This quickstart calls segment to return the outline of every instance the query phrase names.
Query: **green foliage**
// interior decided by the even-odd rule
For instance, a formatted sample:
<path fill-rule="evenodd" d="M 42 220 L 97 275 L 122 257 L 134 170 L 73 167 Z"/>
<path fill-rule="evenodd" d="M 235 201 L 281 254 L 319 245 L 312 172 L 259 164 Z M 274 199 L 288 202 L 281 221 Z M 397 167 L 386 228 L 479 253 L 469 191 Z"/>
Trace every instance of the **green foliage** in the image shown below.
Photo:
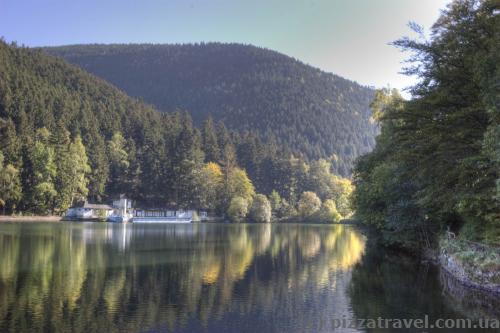
<path fill-rule="evenodd" d="M 341 214 L 337 211 L 337 208 L 335 203 L 336 202 L 331 199 L 326 199 L 322 204 L 320 212 L 320 215 L 323 220 L 334 223 L 339 222 L 342 218 Z"/>
<path fill-rule="evenodd" d="M 101 209 L 97 209 L 96 212 L 97 217 L 100 223 L 101 222 L 105 222 L 107 217 L 107 214 L 105 210 Z"/>
<path fill-rule="evenodd" d="M 69 133 L 64 131 L 56 146 L 55 155 L 56 173 L 54 182 L 56 194 L 54 205 L 51 209 L 61 212 L 65 211 L 76 201 L 82 201 L 86 199 L 88 192 L 88 179 L 87 177 L 91 172 L 85 148 L 79 135 L 71 142 L 69 142 Z"/>
<path fill-rule="evenodd" d="M 210 163 L 205 164 L 201 170 L 200 175 L 201 192 L 202 196 L 201 203 L 200 207 L 213 211 L 220 208 L 223 185 L 224 178 L 223 173 L 219 165 L 213 162 L 208 162 Z"/>
<path fill-rule="evenodd" d="M 19 172 L 13 165 L 9 164 L 4 165 L 4 158 L 2 153 L 0 151 L 0 205 L 2 206 L 3 214 L 5 214 L 7 207 L 12 211 L 14 210 L 17 202 L 21 199 L 22 191 L 19 175 Z"/>
<path fill-rule="evenodd" d="M 202 166 L 203 154 L 201 150 L 200 134 L 191 124 L 189 116 L 178 113 L 162 115 L 146 105 L 128 97 L 110 85 L 61 60 L 30 49 L 16 47 L 0 42 L 0 85 L 3 97 L 0 101 L 0 148 L 7 162 L 15 166 L 21 173 L 23 196 L 19 204 L 20 209 L 27 212 L 45 213 L 50 210 L 63 211 L 73 200 L 87 196 L 91 200 L 105 200 L 121 193 L 126 193 L 143 204 L 155 206 L 169 204 L 179 206 L 197 205 L 200 200 L 199 172 Z"/>
<path fill-rule="evenodd" d="M 119 169 L 124 170 L 128 168 L 130 164 L 128 160 L 128 154 L 126 150 L 125 143 L 126 145 L 125 139 L 120 132 L 114 132 L 112 139 L 108 143 L 108 150 L 110 158 L 111 165 Z"/>
<path fill-rule="evenodd" d="M 304 191 L 317 192 L 322 200 L 332 199 L 341 214 L 348 214 L 346 199 L 349 181 L 333 174 L 337 170 L 345 168 L 345 163 L 334 153 L 327 159 L 312 161 L 293 155 L 282 140 L 264 139 L 261 132 L 255 130 L 238 132 L 228 130 L 222 121 L 215 124 L 209 117 L 200 131 L 193 126 L 190 115 L 182 112 L 161 113 L 125 95 L 112 86 L 59 59 L 35 50 L 13 46 L 0 42 L 0 74 L 0 85 L 3 98 L 0 102 L 0 151 L 4 154 L 6 164 L 10 164 L 20 172 L 22 196 L 16 203 L 12 199 L 7 208 L 12 211 L 15 203 L 18 209 L 29 213 L 61 213 L 77 200 L 108 201 L 124 192 L 140 206 L 192 208 L 204 208 L 219 214 L 226 212 L 233 197 L 243 197 L 249 205 L 256 192 L 268 195 L 274 192 L 274 210 L 277 217 L 295 216 L 298 197 Z M 243 116 L 238 123 L 246 121 Z"/>
<path fill-rule="evenodd" d="M 246 45 L 232 44 L 208 43 L 191 45 L 78 45 L 43 49 L 51 54 L 58 55 L 94 74 L 107 80 L 131 95 L 154 105 L 161 111 L 188 110 L 196 125 L 202 125 L 203 121 L 211 117 L 217 121 L 223 121 L 228 128 L 242 134 L 247 131 L 252 131 L 266 144 L 275 143 L 282 148 L 311 160 L 337 155 L 338 159 L 334 167 L 335 172 L 345 176 L 350 174 L 355 158 L 373 149 L 377 126 L 372 120 L 368 105 L 373 96 L 373 90 L 337 76 L 306 65 L 294 59 L 273 51 Z M 219 162 L 218 149 L 214 142 L 209 123 L 205 123 L 203 137 L 207 161 Z"/>
<path fill-rule="evenodd" d="M 411 101 L 403 101 L 397 93 L 385 91 L 376 94 L 377 99 L 372 103 L 376 118 L 381 121 L 381 134 L 377 139 L 376 150 L 359 160 L 356 169 L 353 202 L 359 217 L 367 223 L 376 225 L 382 232 L 386 240 L 413 249 L 428 246 L 436 242 L 436 231 L 449 227 L 458 230 L 464 225 L 468 236 L 477 240 L 499 243 L 500 212 L 497 188 L 500 166 L 498 161 L 500 113 L 498 109 L 499 51 L 498 39 L 500 19 L 494 12 L 498 10 L 498 4 L 490 0 L 456 0 L 432 27 L 432 39 L 426 43 L 403 38 L 394 44 L 415 53 L 412 59 L 417 65 L 407 68 L 407 73 L 418 75 L 422 81 L 411 89 L 414 97 Z"/>
<path fill-rule="evenodd" d="M 298 213 L 303 217 L 307 217 L 312 215 L 318 211 L 321 206 L 321 202 L 320 198 L 313 192 L 307 191 L 303 192 L 298 203 Z"/>
<path fill-rule="evenodd" d="M 293 206 L 295 205 L 290 204 L 287 200 L 284 199 L 282 200 L 281 209 L 277 212 L 279 217 L 293 217 L 298 215 L 297 209 Z"/>
<path fill-rule="evenodd" d="M 87 184 L 87 176 L 90 172 L 90 168 L 88 164 L 88 160 L 85 147 L 83 144 L 81 137 L 77 135 L 74 140 L 69 147 L 69 155 L 71 162 L 70 174 L 72 179 L 73 179 L 71 191 L 72 199 L 81 200 L 85 199 L 88 193 Z"/>
<path fill-rule="evenodd" d="M 50 134 L 46 128 L 40 128 L 36 134 L 36 140 L 34 146 L 29 149 L 27 159 L 29 162 L 29 166 L 26 171 L 29 173 L 27 177 L 23 177 L 24 187 L 27 194 L 26 200 L 29 207 L 32 207 L 34 212 L 44 214 L 48 213 L 52 206 L 51 204 L 55 198 L 57 194 L 54 183 L 57 170 L 55 162 L 55 154 L 54 149 L 48 144 L 48 138 Z"/>
<path fill-rule="evenodd" d="M 250 211 L 250 218 L 255 222 L 271 222 L 271 205 L 269 201 L 266 196 L 261 194 L 257 194 L 253 199 L 252 204 Z"/>
<path fill-rule="evenodd" d="M 283 204 L 282 200 L 283 200 L 279 194 L 276 190 L 273 190 L 269 196 L 269 200 L 271 207 L 273 213 L 277 215 L 277 212 L 281 211 Z"/>
<path fill-rule="evenodd" d="M 332 166 L 330 162 L 323 159 L 312 162 L 308 171 L 307 180 L 309 185 L 309 189 L 317 194 L 321 200 L 332 199 L 340 214 L 344 217 L 349 217 L 352 213 L 350 203 L 350 199 L 353 188 L 350 180 L 337 176 L 331 172 Z"/>
<path fill-rule="evenodd" d="M 465 240 L 442 237 L 439 242 L 441 254 L 445 255 L 453 260 L 454 265 L 458 266 L 461 271 L 466 275 L 461 277 L 481 285 L 496 284 L 500 284 L 500 254 L 496 247 L 483 246 L 479 244 L 469 242 Z"/>
<path fill-rule="evenodd" d="M 219 162 L 221 159 L 221 153 L 218 141 L 216 130 L 213 121 L 211 117 L 210 117 L 205 120 L 203 127 L 202 133 L 203 143 L 203 149 L 205 153 L 205 160 L 209 162 Z"/>
<path fill-rule="evenodd" d="M 125 139 L 121 132 L 115 132 L 107 144 L 107 151 L 109 159 L 109 180 L 107 186 L 107 194 L 116 196 L 129 191 L 128 188 L 129 184 L 126 180 L 129 175 L 129 168 L 130 166 L 129 155 L 127 151 L 127 144 Z"/>
<path fill-rule="evenodd" d="M 227 179 L 225 185 L 225 195 L 230 198 L 240 197 L 245 199 L 246 201 L 250 202 L 255 194 L 255 190 L 253 185 L 247 175 L 245 171 L 239 168 L 233 168 L 235 169 L 226 171 L 227 176 L 226 177 Z"/>
<path fill-rule="evenodd" d="M 228 210 L 227 209 L 227 214 L 229 218 L 232 222 L 241 222 L 244 220 L 248 213 L 249 208 L 249 204 L 248 200 L 242 197 L 236 196 L 231 199 Z"/>
<path fill-rule="evenodd" d="M 14 122 L 10 119 L 2 119 L 0 116 L 0 146 L 4 156 L 5 162 L 13 164 L 19 166 L 20 161 L 19 159 L 21 155 L 20 149 L 22 145 L 19 140 Z"/>

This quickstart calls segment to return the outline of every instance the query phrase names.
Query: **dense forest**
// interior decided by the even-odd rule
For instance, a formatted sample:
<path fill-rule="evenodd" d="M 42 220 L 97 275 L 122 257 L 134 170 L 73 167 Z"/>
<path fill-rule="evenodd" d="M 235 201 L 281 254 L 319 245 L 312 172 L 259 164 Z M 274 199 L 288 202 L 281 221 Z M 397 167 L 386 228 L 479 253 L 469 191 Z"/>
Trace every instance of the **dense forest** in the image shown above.
<path fill-rule="evenodd" d="M 396 91 L 379 91 L 372 105 L 375 117 L 381 123 L 381 132 L 374 151 L 360 159 L 356 168 L 354 202 L 358 217 L 381 230 L 385 242 L 413 250 L 434 245 L 440 234 L 447 232 L 448 236 L 500 245 L 500 15 L 499 1 L 460 0 L 452 3 L 432 28 L 430 41 L 404 38 L 393 44 L 413 53 L 407 73 L 419 76 L 420 82 L 412 88 L 413 99 L 405 102 Z M 420 27 L 414 26 L 415 30 L 423 35 Z"/>
<path fill-rule="evenodd" d="M 198 127 L 210 116 L 216 121 L 222 121 L 231 130 L 256 133 L 263 142 L 273 142 L 295 154 L 310 159 L 338 157 L 334 167 L 335 172 L 345 176 L 350 175 L 354 161 L 359 155 L 371 151 L 374 145 L 374 137 L 377 133 L 377 126 L 371 119 L 369 104 L 373 97 L 374 90 L 312 67 L 277 52 L 252 46 L 237 44 L 208 43 L 192 45 L 81 45 L 45 48 L 50 54 L 57 55 L 108 81 L 132 96 L 153 104 L 161 111 L 187 110 Z"/>
<path fill-rule="evenodd" d="M 350 214 L 348 198 L 352 186 L 349 181 L 333 173 L 336 158 L 308 161 L 291 155 L 274 144 L 262 142 L 258 136 L 249 132 L 239 133 L 229 131 L 223 123 L 207 118 L 199 131 L 193 124 L 189 114 L 181 112 L 161 113 L 149 106 L 126 95 L 114 87 L 62 59 L 47 55 L 41 51 L 0 42 L 0 205 L 6 213 L 60 214 L 77 201 L 88 199 L 92 201 L 108 201 L 122 193 L 126 194 L 142 206 L 193 208 L 204 208 L 222 215 L 226 213 L 235 222 L 248 216 L 257 221 L 269 221 L 272 213 L 276 217 L 296 216 L 325 218 L 335 220 Z"/>

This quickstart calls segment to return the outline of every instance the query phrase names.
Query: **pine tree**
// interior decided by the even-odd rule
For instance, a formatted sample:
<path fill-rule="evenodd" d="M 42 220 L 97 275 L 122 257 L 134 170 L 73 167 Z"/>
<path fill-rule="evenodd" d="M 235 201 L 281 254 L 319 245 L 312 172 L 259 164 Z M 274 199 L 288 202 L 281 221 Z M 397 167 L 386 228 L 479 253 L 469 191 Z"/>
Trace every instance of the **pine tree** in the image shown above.
<path fill-rule="evenodd" d="M 127 192 L 127 186 L 126 179 L 128 176 L 128 170 L 130 166 L 130 163 L 126 145 L 126 141 L 121 132 L 115 132 L 111 140 L 108 141 L 107 148 L 110 166 L 109 175 L 109 179 L 107 183 L 107 191 L 108 195 L 115 196 Z"/>
<path fill-rule="evenodd" d="M 27 193 L 27 207 L 36 213 L 46 214 L 53 207 L 52 203 L 57 194 L 55 189 L 54 182 L 57 170 L 55 162 L 55 155 L 54 150 L 49 144 L 50 133 L 46 128 L 42 128 L 37 131 L 35 144 L 28 152 L 29 165 L 31 168 L 26 178 L 28 185 L 24 187 L 23 192 Z"/>
<path fill-rule="evenodd" d="M 15 165 L 19 165 L 23 162 L 20 160 L 20 152 L 21 144 L 17 135 L 17 134 L 14 122 L 10 118 L 4 119 L 6 120 L 0 118 L 0 148 L 3 153 L 5 162 L 7 163 L 11 163 Z"/>
<path fill-rule="evenodd" d="M 203 149 L 205 153 L 205 162 L 219 162 L 221 159 L 221 153 L 213 120 L 210 116 L 205 121 L 203 125 L 202 133 L 203 145 Z"/>
<path fill-rule="evenodd" d="M 54 185 L 56 193 L 57 193 L 52 207 L 53 210 L 65 211 L 71 204 L 71 194 L 70 188 L 73 180 L 69 172 L 71 160 L 69 155 L 70 133 L 65 128 L 61 121 L 59 122 L 56 130 L 52 134 L 50 140 L 51 145 L 54 149 L 55 153 L 56 174 L 54 180 Z"/>
<path fill-rule="evenodd" d="M 4 158 L 2 152 L 0 152 L 0 204 L 2 208 L 3 215 L 5 215 L 7 206 L 13 211 L 17 202 L 21 199 L 22 195 L 22 190 L 20 181 L 19 176 L 19 172 L 13 165 L 4 163 Z"/>

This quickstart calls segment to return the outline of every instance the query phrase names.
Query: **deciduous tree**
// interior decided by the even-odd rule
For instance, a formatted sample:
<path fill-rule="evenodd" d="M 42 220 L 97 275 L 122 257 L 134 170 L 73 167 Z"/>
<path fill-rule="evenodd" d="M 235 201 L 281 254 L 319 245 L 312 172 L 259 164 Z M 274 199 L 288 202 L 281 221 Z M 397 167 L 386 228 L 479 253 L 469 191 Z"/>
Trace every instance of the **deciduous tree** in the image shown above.
<path fill-rule="evenodd" d="M 253 199 L 252 204 L 250 211 L 250 218 L 255 222 L 271 222 L 271 205 L 269 201 L 266 196 L 261 194 L 257 194 Z"/>

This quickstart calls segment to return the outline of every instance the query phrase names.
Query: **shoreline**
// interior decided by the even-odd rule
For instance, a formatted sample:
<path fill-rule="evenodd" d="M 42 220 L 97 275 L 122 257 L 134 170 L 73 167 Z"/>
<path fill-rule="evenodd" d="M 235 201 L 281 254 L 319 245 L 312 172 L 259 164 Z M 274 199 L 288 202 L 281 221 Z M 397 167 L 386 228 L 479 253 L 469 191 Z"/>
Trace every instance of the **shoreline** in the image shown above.
<path fill-rule="evenodd" d="M 449 277 L 451 277 L 464 287 L 473 290 L 478 290 L 483 292 L 492 294 L 500 296 L 500 285 L 496 284 L 492 282 L 488 282 L 480 283 L 474 280 L 472 276 L 465 269 L 462 263 L 457 262 L 457 260 L 450 255 L 444 254 L 440 254 L 437 264 Z M 483 274 L 483 271 L 478 273 Z"/>
<path fill-rule="evenodd" d="M 467 289 L 480 291 L 484 293 L 500 296 L 500 286 L 496 285 L 488 285 L 480 284 L 471 280 L 469 277 L 454 273 L 454 270 L 449 268 L 450 267 L 441 262 L 436 263 L 445 275 L 446 274 L 449 278 L 454 279 L 458 284 Z"/>
<path fill-rule="evenodd" d="M 455 281 L 464 288 L 471 291 L 479 291 L 491 295 L 500 296 L 500 285 L 489 281 L 483 281 L 482 283 L 475 281 L 472 275 L 466 271 L 464 264 L 457 260 L 452 253 L 447 253 L 441 243 L 439 249 L 423 251 L 422 259 L 430 262 L 439 268 L 443 274 Z M 483 272 L 478 272 L 482 275 Z"/>
<path fill-rule="evenodd" d="M 62 218 L 61 216 L 18 216 L 0 215 L 0 223 L 5 222 L 60 222 Z"/>

